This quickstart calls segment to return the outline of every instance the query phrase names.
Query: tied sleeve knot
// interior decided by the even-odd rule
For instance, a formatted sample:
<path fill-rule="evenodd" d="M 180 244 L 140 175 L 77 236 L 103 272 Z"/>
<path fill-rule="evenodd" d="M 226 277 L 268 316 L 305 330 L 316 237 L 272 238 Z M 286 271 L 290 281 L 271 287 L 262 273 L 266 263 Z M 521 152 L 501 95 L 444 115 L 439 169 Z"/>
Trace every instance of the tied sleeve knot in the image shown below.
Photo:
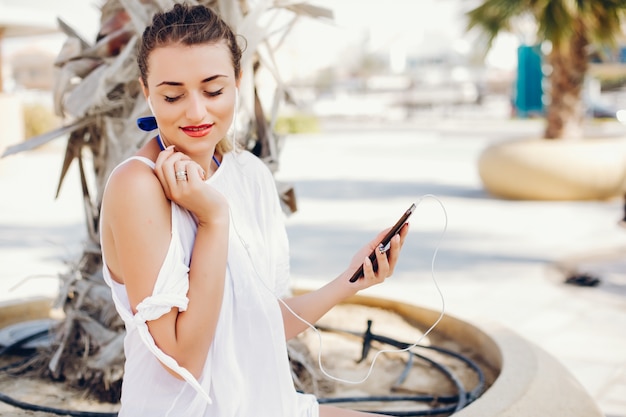
<path fill-rule="evenodd" d="M 134 323 L 139 324 L 148 321 L 157 319 L 170 311 L 174 307 L 178 308 L 180 312 L 186 311 L 189 300 L 185 295 L 175 294 L 158 294 L 145 298 L 137 307 L 137 312 L 134 317 Z"/>
<path fill-rule="evenodd" d="M 174 294 L 159 294 L 145 298 L 137 307 L 137 312 L 133 319 L 143 342 L 159 361 L 182 377 L 188 383 L 206 400 L 208 404 L 212 404 L 212 400 L 207 392 L 190 372 L 179 364 L 175 359 L 161 350 L 156 344 L 149 330 L 146 322 L 157 319 L 171 310 L 171 308 L 176 307 L 181 311 L 186 311 L 188 303 L 188 297 Z"/>

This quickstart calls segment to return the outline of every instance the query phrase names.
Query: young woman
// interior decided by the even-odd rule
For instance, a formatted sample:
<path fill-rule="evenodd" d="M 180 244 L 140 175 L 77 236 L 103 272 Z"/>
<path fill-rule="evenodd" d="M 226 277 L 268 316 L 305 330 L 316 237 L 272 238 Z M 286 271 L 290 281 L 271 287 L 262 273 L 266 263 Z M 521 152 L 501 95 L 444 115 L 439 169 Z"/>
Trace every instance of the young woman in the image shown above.
<path fill-rule="evenodd" d="M 120 164 L 110 175 L 102 203 L 101 236 L 105 279 L 110 286 L 117 309 L 126 324 L 125 352 L 126 362 L 119 416 L 191 416 L 248 417 L 345 416 L 362 414 L 355 411 L 318 405 L 315 397 L 294 391 L 285 342 L 308 327 L 278 300 L 312 324 L 336 304 L 360 290 L 381 282 L 393 272 L 408 225 L 392 241 L 388 253 L 377 252 L 377 273 L 367 256 L 382 239 L 384 231 L 356 254 L 346 271 L 317 291 L 296 297 L 288 297 L 288 243 L 278 196 L 271 173 L 261 161 L 247 151 L 235 150 L 226 136 L 234 116 L 241 73 L 241 51 L 232 30 L 207 7 L 177 4 L 170 11 L 157 14 L 144 32 L 138 55 L 141 88 L 155 116 L 160 134 L 140 148 L 135 156 Z M 364 267 L 364 276 L 354 283 L 348 281 L 358 267 Z"/>

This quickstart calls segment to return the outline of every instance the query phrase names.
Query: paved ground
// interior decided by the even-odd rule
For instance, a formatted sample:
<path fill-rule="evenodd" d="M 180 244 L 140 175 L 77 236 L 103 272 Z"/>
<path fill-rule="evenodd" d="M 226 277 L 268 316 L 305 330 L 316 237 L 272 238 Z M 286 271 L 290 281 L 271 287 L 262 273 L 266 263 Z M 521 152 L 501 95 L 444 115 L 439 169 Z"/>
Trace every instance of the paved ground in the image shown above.
<path fill-rule="evenodd" d="M 608 417 L 626 416 L 626 260 L 626 231 L 616 223 L 622 216 L 622 202 L 515 202 L 493 198 L 483 191 L 476 169 L 476 156 L 491 141 L 540 133 L 541 123 L 438 118 L 434 121 L 381 126 L 327 125 L 324 134 L 289 137 L 284 146 L 277 178 L 295 183 L 300 210 L 287 220 L 292 249 L 292 269 L 295 287 L 317 287 L 341 271 L 357 248 L 393 221 L 413 202 L 420 202 L 411 222 L 412 228 L 395 276 L 383 285 L 372 289 L 367 293 L 441 309 L 443 304 L 432 279 L 433 274 L 445 299 L 445 312 L 477 324 L 493 322 L 505 325 L 558 358 L 595 398 Z M 54 294 L 57 288 L 56 274 L 67 271 L 66 262 L 72 262 L 79 252 L 85 236 L 77 173 L 74 166 L 58 200 L 53 200 L 62 158 L 60 144 L 0 161 L 0 300 Z M 587 288 L 565 285 L 554 263 L 566 260 L 579 262 L 582 269 L 602 278 L 599 287 Z M 620 133 L 620 126 L 610 125 L 611 131 Z M 604 130 L 606 125 L 593 125 L 593 129 Z M 446 220 L 448 229 L 440 241 Z"/>

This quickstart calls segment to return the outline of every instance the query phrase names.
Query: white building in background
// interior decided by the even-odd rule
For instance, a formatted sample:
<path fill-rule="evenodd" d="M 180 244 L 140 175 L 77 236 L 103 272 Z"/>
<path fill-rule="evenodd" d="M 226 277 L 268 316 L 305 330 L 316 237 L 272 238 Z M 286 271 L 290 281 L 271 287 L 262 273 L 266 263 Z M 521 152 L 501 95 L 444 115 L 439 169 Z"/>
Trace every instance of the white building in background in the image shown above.
<path fill-rule="evenodd" d="M 47 36 L 58 32 L 55 15 L 41 10 L 22 7 L 21 2 L 0 0 L 0 153 L 6 146 L 21 142 L 24 138 L 24 119 L 22 109 L 22 100 L 20 96 L 12 91 L 15 86 L 15 70 L 6 59 L 7 55 L 5 51 L 8 43 L 14 40 L 31 39 L 36 36 Z"/>
<path fill-rule="evenodd" d="M 52 13 L 41 10 L 24 7 L 19 3 L 15 1 L 0 0 L 0 70 L 0 91 L 5 91 L 15 85 L 14 81 L 10 78 L 13 74 L 11 63 L 8 59 L 15 51 L 20 50 L 16 46 L 28 46 L 30 42 L 52 36 L 59 33 L 56 16 Z"/>

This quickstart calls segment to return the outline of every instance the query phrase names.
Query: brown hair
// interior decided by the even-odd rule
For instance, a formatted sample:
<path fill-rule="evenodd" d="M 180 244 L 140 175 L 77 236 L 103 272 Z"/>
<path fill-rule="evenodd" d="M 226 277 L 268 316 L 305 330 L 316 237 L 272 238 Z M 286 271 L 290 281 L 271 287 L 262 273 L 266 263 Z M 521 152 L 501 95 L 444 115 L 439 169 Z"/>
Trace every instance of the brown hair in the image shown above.
<path fill-rule="evenodd" d="M 173 8 L 168 11 L 155 14 L 150 25 L 145 28 L 138 50 L 137 59 L 141 79 L 144 85 L 147 86 L 148 68 L 148 57 L 154 49 L 174 44 L 179 44 L 190 46 L 199 44 L 224 42 L 230 51 L 235 78 L 239 78 L 241 71 L 241 61 L 242 51 L 237 42 L 234 32 L 215 11 L 203 5 L 175 4 Z M 231 150 L 232 146 L 228 140 L 222 140 L 218 145 L 218 150 L 223 153 Z"/>

